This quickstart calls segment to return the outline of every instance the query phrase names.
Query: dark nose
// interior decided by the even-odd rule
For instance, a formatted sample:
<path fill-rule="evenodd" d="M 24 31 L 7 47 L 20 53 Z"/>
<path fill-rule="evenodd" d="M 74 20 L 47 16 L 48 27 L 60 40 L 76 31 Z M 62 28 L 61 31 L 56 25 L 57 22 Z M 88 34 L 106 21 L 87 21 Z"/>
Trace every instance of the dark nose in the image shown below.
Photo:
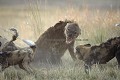
<path fill-rule="evenodd" d="M 68 37 L 72 37 L 72 34 L 68 34 Z"/>

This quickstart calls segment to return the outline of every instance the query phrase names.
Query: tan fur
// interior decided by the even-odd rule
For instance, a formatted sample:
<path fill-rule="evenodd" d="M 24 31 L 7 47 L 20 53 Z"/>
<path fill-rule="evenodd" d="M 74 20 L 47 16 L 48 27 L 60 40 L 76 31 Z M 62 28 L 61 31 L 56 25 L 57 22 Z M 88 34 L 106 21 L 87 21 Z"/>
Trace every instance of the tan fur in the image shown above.
<path fill-rule="evenodd" d="M 80 45 L 75 48 L 80 50 L 78 52 L 76 49 L 76 57 L 79 59 L 84 61 L 87 57 L 88 56 L 90 55 L 89 52 L 90 54 L 91 46 L 87 47 L 89 46 Z"/>
<path fill-rule="evenodd" d="M 49 62 L 47 63 L 57 64 L 61 63 L 61 58 L 64 54 L 67 49 L 68 49 L 73 60 L 77 59 L 76 58 L 74 54 L 74 47 L 73 49 L 75 40 L 77 38 L 80 33 L 80 29 L 77 23 L 76 23 L 72 21 L 60 21 L 57 23 L 52 27 L 51 27 L 42 34 L 36 42 L 36 47 L 37 47 L 36 49 L 35 62 L 42 62 L 46 63 Z M 69 44 L 67 44 L 67 40 L 71 40 L 69 39 L 68 38 L 69 32 L 67 32 L 71 30 L 71 32 L 75 32 L 77 34 L 71 33 L 70 32 L 70 36 L 74 37 L 73 38 L 73 42 L 72 40 L 70 44 L 69 42 L 71 41 L 68 41 Z M 68 26 L 69 26 L 69 30 L 68 30 Z M 69 25 L 67 25 L 68 23 Z"/>

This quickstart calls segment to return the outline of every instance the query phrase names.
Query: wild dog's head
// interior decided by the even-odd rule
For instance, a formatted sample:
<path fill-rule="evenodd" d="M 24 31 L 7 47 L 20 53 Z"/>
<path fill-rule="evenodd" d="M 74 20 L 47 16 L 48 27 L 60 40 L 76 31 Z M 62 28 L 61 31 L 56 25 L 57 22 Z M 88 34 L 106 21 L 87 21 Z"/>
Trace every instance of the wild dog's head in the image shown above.
<path fill-rule="evenodd" d="M 91 45 L 90 44 L 87 44 L 83 45 L 79 45 L 76 47 L 76 51 L 75 54 L 77 58 L 77 59 L 82 60 L 84 60 L 88 55 L 90 51 L 91 47 Z"/>

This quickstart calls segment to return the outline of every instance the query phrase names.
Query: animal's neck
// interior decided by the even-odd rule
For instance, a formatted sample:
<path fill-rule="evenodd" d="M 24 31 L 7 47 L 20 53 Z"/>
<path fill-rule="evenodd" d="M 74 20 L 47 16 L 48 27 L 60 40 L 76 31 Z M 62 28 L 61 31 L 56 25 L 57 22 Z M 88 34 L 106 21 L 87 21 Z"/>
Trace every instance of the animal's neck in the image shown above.
<path fill-rule="evenodd" d="M 61 27 L 63 28 L 57 29 L 50 35 L 52 36 L 54 36 L 49 38 L 56 39 L 65 39 L 64 28 L 65 27 Z"/>

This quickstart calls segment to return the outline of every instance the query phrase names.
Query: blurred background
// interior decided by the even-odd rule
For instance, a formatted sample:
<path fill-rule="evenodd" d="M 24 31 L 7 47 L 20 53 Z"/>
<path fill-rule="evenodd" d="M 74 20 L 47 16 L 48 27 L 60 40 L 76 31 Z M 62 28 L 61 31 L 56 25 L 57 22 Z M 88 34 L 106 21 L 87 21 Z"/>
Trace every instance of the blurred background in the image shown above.
<path fill-rule="evenodd" d="M 45 31 L 50 27 L 54 26 L 58 21 L 67 19 L 76 21 L 79 25 L 81 29 L 81 35 L 77 38 L 80 40 L 76 40 L 75 45 L 76 46 L 80 44 L 82 44 L 89 43 L 93 45 L 102 43 L 111 38 L 118 36 L 120 36 L 120 27 L 115 27 L 115 23 L 120 23 L 120 0 L 0 0 L 0 35 L 10 40 L 12 36 L 11 32 L 7 29 L 9 29 L 13 27 L 17 29 L 19 33 L 19 37 L 22 39 L 28 39 L 34 41 L 36 41 L 44 31 Z M 76 64 L 71 58 L 68 52 L 66 52 L 66 53 L 62 58 L 63 63 L 64 65 L 58 67 L 58 66 L 51 67 L 50 69 L 45 67 L 43 68 L 36 69 L 36 74 L 34 75 L 29 75 L 24 72 L 24 71 L 12 69 L 11 68 L 2 73 L 0 73 L 0 80 L 120 80 L 120 72 L 117 67 L 117 63 L 116 59 L 114 59 L 107 64 L 100 68 L 96 65 L 90 73 L 92 73 L 89 75 L 85 74 L 84 70 L 84 66 L 82 61 L 80 61 L 80 65 L 76 66 L 75 67 Z M 15 42 L 16 45 L 22 47 L 27 46 L 19 39 L 18 38 Z"/>
<path fill-rule="evenodd" d="M 25 6 L 30 4 L 28 3 L 31 3 L 35 5 L 36 5 L 36 2 L 37 1 L 37 2 L 39 5 L 37 6 L 42 7 L 46 6 L 51 7 L 67 7 L 73 5 L 71 6 L 79 7 L 79 8 L 83 6 L 84 5 L 86 5 L 91 8 L 101 8 L 105 9 L 106 8 L 111 8 L 109 7 L 113 8 L 118 9 L 120 8 L 120 0 L 6 0 L 0 0 L 0 6 L 12 7 L 16 7 L 14 8 L 19 7 L 27 7 Z"/>
<path fill-rule="evenodd" d="M 6 30 L 12 27 L 14 27 L 18 29 L 20 36 L 20 38 L 29 39 L 35 41 L 36 41 L 41 34 L 50 27 L 57 23 L 60 20 L 66 20 L 64 19 L 72 20 L 76 21 L 79 25 L 82 31 L 81 37 L 80 35 L 79 38 L 82 41 L 76 41 L 76 44 L 83 44 L 85 43 L 98 44 L 110 38 L 120 35 L 120 29 L 119 27 L 115 27 L 113 26 L 117 23 L 120 23 L 120 0 L 0 0 L 0 34 L 8 39 L 12 38 L 11 37 L 11 34 L 8 32 L 3 31 Z M 19 46 L 23 46 L 25 44 L 18 39 L 19 40 L 15 43 L 19 45 Z"/>

